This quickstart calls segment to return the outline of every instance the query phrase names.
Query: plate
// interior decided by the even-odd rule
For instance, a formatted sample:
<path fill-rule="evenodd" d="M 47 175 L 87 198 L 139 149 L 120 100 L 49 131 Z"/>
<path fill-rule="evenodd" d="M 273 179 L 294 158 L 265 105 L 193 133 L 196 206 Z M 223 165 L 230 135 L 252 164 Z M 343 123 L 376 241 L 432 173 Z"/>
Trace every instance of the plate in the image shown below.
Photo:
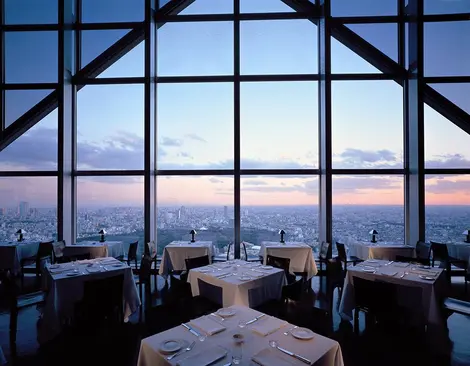
<path fill-rule="evenodd" d="M 79 273 L 77 272 L 69 272 L 65 275 L 71 277 L 79 275 Z"/>
<path fill-rule="evenodd" d="M 243 275 L 238 278 L 242 281 L 246 281 L 251 280 L 251 277 L 244 275 Z"/>
<path fill-rule="evenodd" d="M 428 276 L 420 275 L 419 276 L 420 280 L 421 279 L 430 281 L 435 279 L 436 278 Z"/>
<path fill-rule="evenodd" d="M 377 263 L 380 261 L 377 260 L 369 259 L 365 262 L 372 263 Z"/>
<path fill-rule="evenodd" d="M 268 265 L 264 265 L 259 268 L 266 270 L 270 270 L 274 268 L 273 267 Z"/>
<path fill-rule="evenodd" d="M 424 265 L 419 265 L 418 267 L 422 269 L 431 269 L 432 267 Z"/>
<path fill-rule="evenodd" d="M 375 271 L 375 269 L 363 268 L 363 272 L 370 273 L 374 273 Z"/>
<path fill-rule="evenodd" d="M 217 310 L 216 314 L 224 318 L 226 317 L 230 317 L 234 315 L 235 315 L 236 311 L 234 309 L 228 308 L 222 308 L 218 310 Z"/>
<path fill-rule="evenodd" d="M 205 273 L 209 272 L 209 269 L 199 269 L 198 271 L 201 273 Z"/>
<path fill-rule="evenodd" d="M 313 338 L 315 334 L 309 329 L 305 328 L 297 328 L 291 331 L 292 336 L 298 339 L 305 340 L 309 340 Z"/>
<path fill-rule="evenodd" d="M 115 263 L 117 264 L 113 264 L 112 267 L 120 267 L 124 264 L 120 263 Z"/>
<path fill-rule="evenodd" d="M 52 265 L 48 268 L 53 269 L 59 269 L 60 267 L 60 265 L 59 264 L 56 264 Z"/>
<path fill-rule="evenodd" d="M 166 340 L 160 343 L 159 347 L 159 351 L 162 353 L 169 354 L 174 353 L 178 351 L 182 348 L 182 345 L 180 341 L 172 339 L 168 340 Z"/>

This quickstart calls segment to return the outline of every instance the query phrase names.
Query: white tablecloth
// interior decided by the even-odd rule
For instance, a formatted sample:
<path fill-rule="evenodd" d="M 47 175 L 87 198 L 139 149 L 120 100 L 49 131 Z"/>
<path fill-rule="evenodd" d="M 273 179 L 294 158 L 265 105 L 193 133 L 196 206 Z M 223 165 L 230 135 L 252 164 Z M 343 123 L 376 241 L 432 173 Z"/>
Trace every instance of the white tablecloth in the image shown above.
<path fill-rule="evenodd" d="M 51 274 L 50 270 L 46 269 L 43 285 L 44 289 L 47 293 L 41 325 L 38 330 L 38 339 L 40 343 L 47 342 L 60 334 L 61 330 L 61 319 L 69 318 L 73 316 L 75 304 L 83 298 L 84 282 L 96 279 L 111 277 L 120 274 L 124 274 L 123 296 L 124 306 L 124 318 L 126 319 L 137 310 L 140 305 L 140 300 L 136 285 L 133 276 L 131 268 L 124 264 L 119 267 L 113 267 L 111 263 L 120 263 L 117 261 L 112 262 L 112 258 L 100 258 L 108 263 L 102 265 L 108 269 L 101 272 L 88 273 L 87 268 L 87 264 L 94 263 L 94 268 L 100 265 L 96 261 L 90 260 L 81 261 L 77 262 L 80 275 L 72 277 L 66 275 L 67 272 L 61 273 Z M 71 268 L 72 262 L 60 265 L 65 269 Z"/>
<path fill-rule="evenodd" d="M 88 241 L 86 242 L 81 242 L 77 244 L 73 245 L 67 245 L 64 249 L 64 256 L 74 256 L 87 254 L 89 253 L 91 259 L 97 258 L 112 257 L 116 257 L 124 255 L 123 244 L 121 241 L 108 241 L 104 243 Z"/>
<path fill-rule="evenodd" d="M 406 246 L 400 243 L 386 242 L 370 243 L 372 242 L 357 242 L 355 243 L 350 243 L 348 246 L 349 251 L 348 254 L 350 256 L 355 256 L 363 260 L 370 259 L 395 260 L 397 255 L 408 257 L 413 257 L 415 252 L 415 248 L 410 246 Z"/>
<path fill-rule="evenodd" d="M 297 272 L 303 272 L 307 273 L 309 279 L 318 273 L 316 264 L 313 256 L 313 252 L 311 247 L 304 243 L 296 242 L 286 242 L 284 245 L 279 242 L 262 242 L 259 253 L 264 259 L 264 264 L 266 264 L 267 256 L 268 255 L 290 259 L 290 272 L 294 273 Z"/>
<path fill-rule="evenodd" d="M 464 260 L 470 262 L 470 244 L 468 243 L 462 242 L 464 243 L 457 243 L 447 244 L 449 255 L 457 259 Z"/>
<path fill-rule="evenodd" d="M 355 307 L 354 294 L 354 282 L 353 277 L 357 277 L 369 280 L 379 280 L 409 287 L 418 287 L 422 289 L 421 305 L 425 316 L 429 324 L 440 325 L 444 324 L 440 314 L 439 298 L 445 294 L 447 287 L 446 279 L 442 269 L 434 268 L 433 271 L 438 273 L 435 280 L 430 281 L 419 278 L 420 271 L 424 271 L 416 266 L 411 264 L 407 267 L 403 267 L 404 263 L 395 263 L 385 266 L 388 261 L 375 261 L 374 263 L 367 261 L 352 267 L 348 267 L 347 275 L 345 280 L 344 287 L 339 309 L 340 314 L 343 319 L 352 320 L 352 312 Z M 415 305 L 412 292 L 398 287 L 398 298 L 399 304 L 405 307 L 410 303 Z M 377 273 L 370 273 L 364 272 L 364 266 L 370 266 L 377 268 Z M 399 277 L 405 272 L 409 273 L 403 278 Z M 394 272 L 398 272 L 395 275 L 391 276 Z"/>
<path fill-rule="evenodd" d="M 223 263 L 216 263 L 212 265 L 190 270 L 188 277 L 188 281 L 191 285 L 192 296 L 199 296 L 198 277 L 206 282 L 223 288 L 223 306 L 239 305 L 255 307 L 271 299 L 280 299 L 282 292 L 282 287 L 287 283 L 285 275 L 283 270 L 275 268 L 268 270 L 263 270 L 259 268 L 260 264 L 251 263 L 239 260 L 234 260 L 231 264 Z M 237 275 L 232 275 L 220 279 L 215 276 L 227 273 L 235 273 L 236 271 Z M 244 273 L 253 279 L 246 281 L 240 280 L 240 275 Z M 201 269 L 204 271 L 208 269 L 212 272 L 200 273 Z M 256 275 L 262 276 L 257 279 Z"/>
<path fill-rule="evenodd" d="M 208 353 L 218 346 L 225 348 L 228 352 L 225 358 L 211 365 L 218 366 L 225 365 L 231 361 L 234 344 L 232 337 L 234 333 L 242 333 L 245 341 L 242 345 L 242 360 L 240 365 L 255 365 L 250 359 L 257 353 L 269 347 L 268 340 L 274 340 L 278 341 L 279 346 L 307 358 L 316 366 L 344 366 L 340 345 L 335 341 L 317 334 L 310 340 L 298 340 L 291 336 L 282 335 L 287 329 L 291 329 L 292 325 L 287 323 L 282 327 L 269 335 L 264 337 L 252 331 L 253 327 L 262 325 L 262 321 L 266 322 L 271 320 L 266 316 L 242 329 L 236 327 L 240 320 L 246 321 L 254 318 L 262 313 L 249 308 L 240 306 L 231 306 L 237 313 L 223 322 L 226 330 L 207 338 L 204 342 L 200 342 L 197 338 L 183 327 L 179 326 L 142 340 L 137 366 L 160 366 L 175 365 L 180 361 L 200 353 Z M 165 356 L 159 353 L 159 347 L 162 342 L 169 339 L 179 339 L 190 342 L 197 341 L 192 350 L 171 360 L 167 361 Z M 294 366 L 306 366 L 302 362 L 271 348 L 274 355 L 285 362 Z"/>
<path fill-rule="evenodd" d="M 10 269 L 15 276 L 20 272 L 21 268 L 20 263 L 23 258 L 26 258 L 36 256 L 37 252 L 38 252 L 39 242 L 20 242 L 0 242 L 0 269 Z"/>
<path fill-rule="evenodd" d="M 188 241 L 173 241 L 165 247 L 163 254 L 159 272 L 160 275 L 168 275 L 172 270 L 179 271 L 186 270 L 185 259 L 208 255 L 211 262 L 212 250 L 212 241 L 198 241 L 191 243 Z"/>

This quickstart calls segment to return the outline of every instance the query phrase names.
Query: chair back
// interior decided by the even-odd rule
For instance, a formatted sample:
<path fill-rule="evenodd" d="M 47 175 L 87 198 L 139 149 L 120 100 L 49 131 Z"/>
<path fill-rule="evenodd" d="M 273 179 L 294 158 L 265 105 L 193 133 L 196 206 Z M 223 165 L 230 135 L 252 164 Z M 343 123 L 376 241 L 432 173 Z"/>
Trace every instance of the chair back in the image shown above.
<path fill-rule="evenodd" d="M 142 283 L 147 283 L 150 281 L 151 271 L 152 261 L 152 257 L 146 254 L 145 253 L 142 257 L 141 262 L 139 274 L 139 281 Z"/>
<path fill-rule="evenodd" d="M 323 242 L 322 242 L 320 246 L 320 252 L 319 254 L 321 259 L 331 259 L 332 257 L 332 247 L 331 243 Z"/>
<path fill-rule="evenodd" d="M 343 243 L 337 242 L 336 241 L 336 245 L 338 253 L 338 257 L 339 257 L 341 261 L 346 262 L 347 260 L 347 255 L 346 251 L 345 246 Z"/>
<path fill-rule="evenodd" d="M 437 259 L 438 261 L 447 262 L 449 258 L 449 254 L 448 252 L 447 245 L 445 244 L 431 241 L 431 249 L 432 253 L 433 261 Z"/>
<path fill-rule="evenodd" d="M 186 269 L 189 271 L 191 269 L 202 267 L 210 264 L 209 257 L 210 256 L 207 255 L 203 256 L 185 259 Z"/>
<path fill-rule="evenodd" d="M 353 278 L 355 302 L 356 306 L 364 310 L 379 313 L 392 313 L 397 306 L 397 286 L 391 283 L 378 281 L 368 280 L 354 276 Z"/>
<path fill-rule="evenodd" d="M 417 257 L 417 258 L 412 257 L 408 257 L 399 255 L 397 255 L 395 259 L 395 261 L 400 262 L 413 263 L 417 263 L 428 266 L 430 265 L 430 261 L 429 258 L 421 258 Z"/>
<path fill-rule="evenodd" d="M 428 259 L 429 261 L 431 250 L 431 246 L 423 241 L 418 241 L 415 249 L 417 258 L 419 258 Z"/>
<path fill-rule="evenodd" d="M 286 273 L 287 274 L 289 273 L 290 263 L 290 258 L 286 258 L 278 257 L 270 255 L 267 255 L 267 259 L 266 262 L 267 264 L 276 268 L 283 269 Z"/>
<path fill-rule="evenodd" d="M 63 256 L 63 252 L 66 246 L 66 245 L 65 241 L 57 241 L 52 244 L 53 248 L 54 257 L 55 259 L 64 257 Z"/>
<path fill-rule="evenodd" d="M 156 257 L 157 253 L 157 250 L 155 241 L 149 241 L 151 242 L 147 242 L 145 246 L 145 254 L 150 256 L 152 259 Z"/>
<path fill-rule="evenodd" d="M 231 259 L 234 259 L 234 253 L 233 256 L 232 258 L 230 258 L 230 251 L 233 246 L 233 242 L 229 242 L 228 248 L 227 251 L 227 261 Z"/>
<path fill-rule="evenodd" d="M 128 258 L 126 258 L 130 261 L 131 260 L 135 260 L 137 259 L 137 255 L 138 241 L 134 242 L 129 245 L 128 254 Z"/>
<path fill-rule="evenodd" d="M 327 260 L 326 264 L 327 280 L 329 284 L 333 284 L 336 286 L 342 286 L 345 276 L 345 272 L 343 269 L 342 260 L 339 256 Z"/>
<path fill-rule="evenodd" d="M 199 292 L 200 296 L 201 296 L 207 299 L 220 306 L 223 306 L 223 291 L 222 287 L 216 286 L 206 282 L 199 278 L 198 279 L 198 284 Z"/>
<path fill-rule="evenodd" d="M 9 310 L 17 308 L 17 297 L 19 293 L 19 289 L 15 281 L 13 276 L 9 270 L 0 270 L 0 281 L 4 288 L 4 295 L 3 299 L 7 299 L 8 307 L 9 305 Z"/>
<path fill-rule="evenodd" d="M 42 258 L 51 257 L 52 259 L 53 247 L 53 241 L 49 241 L 47 242 L 43 242 L 39 243 L 39 245 L 37 255 L 37 259 L 39 260 Z"/>
<path fill-rule="evenodd" d="M 245 242 L 242 241 L 240 244 L 240 259 L 248 261 L 248 255 Z M 227 254 L 227 261 L 235 258 L 234 251 L 235 250 L 234 243 L 232 242 L 230 242 L 228 247 Z M 231 249 L 233 249 L 233 252 L 231 252 Z"/>
<path fill-rule="evenodd" d="M 242 253 L 240 254 L 244 254 L 245 257 L 244 260 L 248 261 L 248 255 L 245 242 L 242 241 L 241 244 Z M 242 257 L 241 255 L 241 259 L 243 259 Z"/>

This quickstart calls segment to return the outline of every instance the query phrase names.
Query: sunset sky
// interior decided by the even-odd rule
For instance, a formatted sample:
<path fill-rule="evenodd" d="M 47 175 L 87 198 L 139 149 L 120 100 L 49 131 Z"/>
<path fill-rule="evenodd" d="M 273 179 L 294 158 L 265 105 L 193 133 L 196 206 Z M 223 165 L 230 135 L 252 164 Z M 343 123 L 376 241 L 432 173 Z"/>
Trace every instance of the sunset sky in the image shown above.
<path fill-rule="evenodd" d="M 318 168 L 318 86 L 316 82 L 269 82 L 263 83 L 241 83 L 241 164 L 244 169 L 281 168 Z M 233 169 L 233 83 L 213 83 L 208 84 L 163 84 L 158 86 L 158 169 Z M 403 168 L 403 89 L 393 81 L 336 81 L 332 85 L 333 147 L 333 168 Z M 143 169 L 143 117 L 144 90 L 142 85 L 94 85 L 83 88 L 78 94 L 78 168 L 90 170 L 115 169 Z M 307 20 L 241 22 L 241 74 L 270 74 L 317 73 L 317 27 Z M 162 76 L 205 75 L 233 75 L 233 25 L 229 22 L 167 24 L 158 31 L 158 74 Z M 6 34 L 6 81 L 13 82 L 57 82 L 57 32 L 17 32 Z M 431 23 L 425 25 L 425 76 L 470 75 L 470 49 L 459 34 L 470 34 L 470 21 L 452 23 Z M 0 170 L 55 170 L 57 166 L 57 114 L 56 110 L 0 154 Z M 318 204 L 318 181 L 316 177 L 250 177 L 242 177 L 241 205 L 287 205 Z M 233 205 L 233 177 L 159 177 L 157 191 L 159 205 Z M 468 168 L 470 164 L 469 136 L 426 105 L 425 110 L 426 168 Z M 333 199 L 335 204 L 403 204 L 403 177 L 334 176 Z M 78 179 L 78 205 L 141 205 L 143 201 L 143 180 L 139 178 L 110 178 Z M 0 198 L 3 206 L 15 206 L 21 199 L 42 207 L 53 206 L 56 201 L 56 180 L 52 178 L 0 178 Z M 439 176 L 426 179 L 426 204 L 470 204 L 470 176 Z M 121 0 L 121 6 L 109 6 L 111 2 L 84 0 L 84 21 L 140 21 L 143 13 L 137 12 L 139 1 Z M 397 59 L 397 26 L 393 24 L 349 25 L 356 32 L 392 58 Z M 392 15 L 396 13 L 396 0 L 360 0 L 368 6 L 353 7 L 350 0 L 333 1 L 333 15 Z M 332 72 L 337 73 L 377 73 L 376 69 L 333 39 L 332 44 Z M 125 34 L 124 30 L 84 31 L 82 61 L 84 65 Z M 51 91 L 6 91 L 6 121 L 10 124 Z M 142 43 L 99 77 L 144 76 L 144 49 Z M 6 23 L 54 23 L 57 17 L 42 8 L 32 12 L 18 12 L 17 1 L 7 0 L 6 5 Z M 442 84 L 431 86 L 470 113 L 470 84 Z M 197 0 L 181 14 L 232 12 L 232 0 Z M 280 0 L 245 0 L 241 2 L 241 12 L 290 11 Z M 470 2 L 447 2 L 446 12 L 470 11 Z M 440 13 L 443 1 L 425 1 L 427 13 Z M 22 4 L 34 8 L 35 1 L 21 0 Z M 368 14 L 355 14 L 356 9 L 367 9 Z"/>

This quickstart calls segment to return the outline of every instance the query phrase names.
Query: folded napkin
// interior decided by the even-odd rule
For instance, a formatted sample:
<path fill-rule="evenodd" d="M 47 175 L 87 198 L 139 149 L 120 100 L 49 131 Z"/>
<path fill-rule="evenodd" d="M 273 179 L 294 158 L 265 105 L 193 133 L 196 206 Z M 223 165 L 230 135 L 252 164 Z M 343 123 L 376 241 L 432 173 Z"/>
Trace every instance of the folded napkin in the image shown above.
<path fill-rule="evenodd" d="M 75 269 L 74 268 L 70 266 L 64 266 L 62 265 L 57 268 L 49 268 L 49 272 L 52 274 L 60 273 L 68 271 Z"/>
<path fill-rule="evenodd" d="M 88 267 L 87 266 L 86 271 L 90 273 L 94 273 L 101 272 L 101 269 L 98 267 Z"/>
<path fill-rule="evenodd" d="M 256 354 L 252 357 L 252 360 L 256 363 L 263 366 L 292 366 L 292 363 L 290 363 L 281 358 L 279 354 L 272 350 L 268 348 L 266 348 Z"/>
<path fill-rule="evenodd" d="M 213 272 L 213 276 L 216 277 L 222 277 L 226 275 L 228 275 L 231 273 L 229 272 L 225 272 L 221 271 L 223 272 Z"/>
<path fill-rule="evenodd" d="M 404 268 L 410 266 L 410 263 L 402 262 L 394 262 L 393 266 L 396 267 Z"/>
<path fill-rule="evenodd" d="M 99 259 L 102 263 L 115 262 L 119 261 L 115 258 L 111 257 L 107 257 L 105 258 Z"/>
<path fill-rule="evenodd" d="M 430 276 L 432 277 L 436 276 L 439 272 L 434 271 L 430 270 L 423 269 L 413 268 L 410 272 L 414 274 L 422 275 L 426 276 Z"/>
<path fill-rule="evenodd" d="M 385 276 L 389 276 L 393 277 L 394 276 L 399 272 L 395 271 L 384 271 L 379 273 Z"/>
<path fill-rule="evenodd" d="M 374 262 L 364 261 L 361 265 L 365 266 L 374 267 L 379 267 L 383 265 L 383 263 L 378 262 Z"/>
<path fill-rule="evenodd" d="M 227 350 L 219 346 L 216 346 L 205 350 L 201 352 L 190 356 L 184 359 L 177 362 L 176 365 L 179 366 L 206 366 L 211 364 L 218 360 L 224 358 L 227 354 Z"/>
<path fill-rule="evenodd" d="M 221 332 L 225 330 L 226 328 L 216 321 L 210 317 L 208 316 L 203 316 L 203 317 L 196 319 L 190 321 L 190 324 L 194 327 L 200 330 L 201 330 L 209 335 L 213 335 Z"/>
<path fill-rule="evenodd" d="M 255 322 L 252 328 L 253 331 L 263 336 L 266 336 L 272 333 L 273 333 L 279 329 L 283 326 L 287 324 L 287 322 L 274 317 L 268 316 L 267 315 Z"/>

